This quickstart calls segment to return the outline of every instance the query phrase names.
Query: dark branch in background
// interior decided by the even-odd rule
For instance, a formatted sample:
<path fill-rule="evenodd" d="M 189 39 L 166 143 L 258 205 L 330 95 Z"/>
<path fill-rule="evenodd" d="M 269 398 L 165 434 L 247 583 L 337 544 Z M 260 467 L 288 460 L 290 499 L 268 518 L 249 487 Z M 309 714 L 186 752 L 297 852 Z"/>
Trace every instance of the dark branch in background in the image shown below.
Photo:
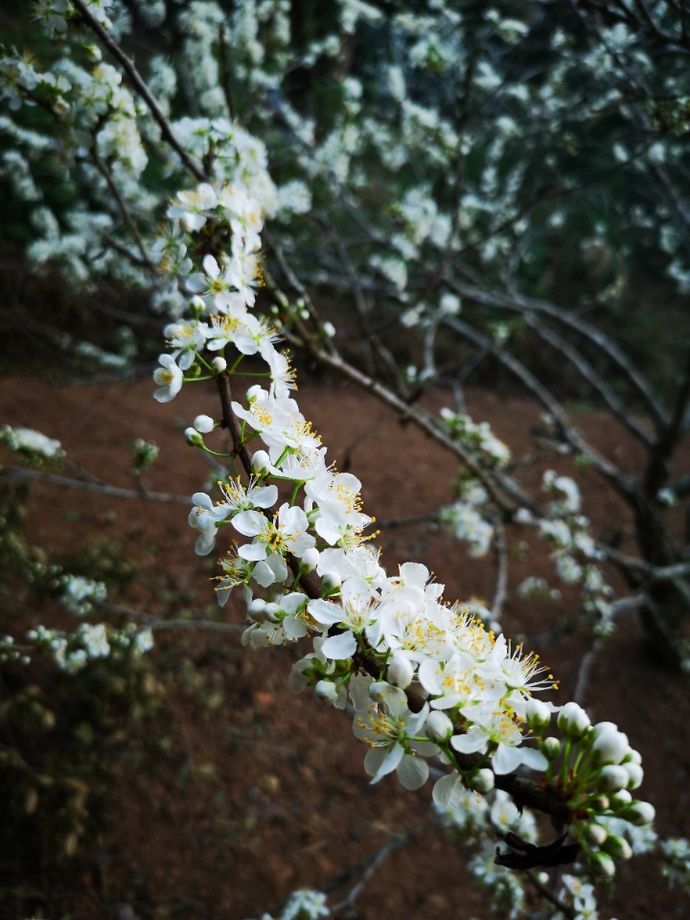
<path fill-rule="evenodd" d="M 566 443 L 575 451 L 583 455 L 595 469 L 603 475 L 618 491 L 627 496 L 633 493 L 635 489 L 634 483 L 613 464 L 597 452 L 572 425 L 564 409 L 553 395 L 534 375 L 524 364 L 494 341 L 481 333 L 468 323 L 456 317 L 445 317 L 443 321 L 446 326 L 491 354 L 529 390 L 554 418 Z"/>
<path fill-rule="evenodd" d="M 653 437 L 650 433 L 626 408 L 618 396 L 609 385 L 599 374 L 587 359 L 565 339 L 542 323 L 538 322 L 533 314 L 525 313 L 524 318 L 525 323 L 541 338 L 552 346 L 557 353 L 565 355 L 581 375 L 602 398 L 613 414 L 635 436 L 645 444 L 649 446 L 654 443 Z"/>
<path fill-rule="evenodd" d="M 233 121 L 236 117 L 235 107 L 232 96 L 231 81 L 226 41 L 227 31 L 225 23 L 222 23 L 219 27 L 218 36 L 219 52 L 220 76 L 222 88 L 229 116 Z"/>
<path fill-rule="evenodd" d="M 494 622 L 500 621 L 504 605 L 508 597 L 508 542 L 504 525 L 500 521 L 494 523 L 494 549 L 496 560 L 496 580 L 494 596 L 491 606 L 491 615 Z"/>
<path fill-rule="evenodd" d="M 449 286 L 462 296 L 481 305 L 497 307 L 522 314 L 542 314 L 571 329 L 602 353 L 623 374 L 642 400 L 657 424 L 665 424 L 668 420 L 667 413 L 654 394 L 651 384 L 616 343 L 602 331 L 571 311 L 544 300 L 513 292 L 500 292 L 483 288 L 476 284 L 470 284 L 453 278 L 448 281 Z"/>

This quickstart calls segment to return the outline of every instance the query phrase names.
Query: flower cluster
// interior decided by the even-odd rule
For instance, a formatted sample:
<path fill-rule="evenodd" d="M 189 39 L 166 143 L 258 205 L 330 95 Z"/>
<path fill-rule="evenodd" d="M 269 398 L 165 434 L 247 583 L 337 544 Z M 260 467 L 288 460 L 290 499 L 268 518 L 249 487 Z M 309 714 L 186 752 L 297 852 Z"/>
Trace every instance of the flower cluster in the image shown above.
<path fill-rule="evenodd" d="M 65 454 L 59 441 L 34 430 L 25 427 L 4 425 L 0 430 L 0 443 L 4 443 L 8 448 L 30 461 L 53 461 L 60 460 Z"/>
<path fill-rule="evenodd" d="M 489 550 L 493 542 L 495 531 L 494 525 L 487 519 L 485 507 L 488 501 L 488 495 L 482 486 L 472 480 L 461 480 L 458 485 L 459 497 L 454 503 L 439 509 L 439 520 L 444 524 L 455 539 L 468 543 L 470 557 L 483 557 Z"/>
<path fill-rule="evenodd" d="M 66 574 L 59 579 L 60 601 L 70 611 L 80 616 L 85 616 L 91 613 L 96 605 L 106 599 L 107 595 L 106 585 L 102 582 L 93 580 L 80 575 Z"/>
<path fill-rule="evenodd" d="M 74 674 L 82 670 L 92 661 L 130 654 L 137 656 L 144 654 L 153 647 L 153 638 L 150 630 L 137 628 L 131 624 L 122 629 L 116 629 L 105 624 L 81 623 L 74 632 L 70 633 L 38 625 L 27 633 L 27 640 L 36 648 L 48 652 L 60 669 L 70 674 Z"/>
<path fill-rule="evenodd" d="M 580 513 L 581 501 L 579 488 L 571 478 L 557 475 L 551 470 L 544 472 L 542 483 L 543 492 L 557 496 L 549 505 L 549 516 L 538 520 L 537 525 L 540 535 L 555 547 L 551 556 L 560 579 L 567 584 L 581 584 L 584 600 L 584 607 L 597 634 L 604 635 L 610 633 L 613 628 L 611 599 L 614 591 L 606 581 L 601 566 L 604 555 L 593 538 L 589 519 Z"/>
<path fill-rule="evenodd" d="M 495 436 L 488 422 L 484 421 L 479 423 L 474 422 L 469 415 L 453 411 L 445 406 L 439 413 L 450 435 L 471 450 L 487 464 L 499 468 L 507 465 L 511 459 L 511 453 L 507 445 Z"/>
<path fill-rule="evenodd" d="M 251 385 L 245 402 L 225 398 L 223 422 L 232 416 L 233 455 L 243 456 L 247 482 L 239 474 L 219 480 L 217 501 L 205 492 L 195 493 L 188 523 L 197 531 L 196 552 L 210 553 L 224 528 L 228 535 L 216 588 L 219 603 L 224 604 L 233 588 L 242 586 L 249 622 L 242 641 L 251 646 L 283 645 L 309 638 L 313 648 L 294 665 L 290 683 L 295 691 L 310 685 L 321 699 L 342 709 L 348 701 L 354 711 L 353 732 L 369 748 L 363 764 L 373 783 L 394 772 L 404 787 L 416 790 L 428 780 L 430 758 L 438 758 L 451 769 L 434 783 L 434 799 L 446 809 L 464 801 L 468 787 L 488 794 L 498 779 L 521 769 L 538 772 L 572 808 L 574 835 L 595 868 L 609 868 L 613 856 L 628 856 L 620 837 L 605 833 L 608 849 L 594 848 L 583 828 L 595 824 L 595 817 L 613 815 L 635 823 L 652 818 L 649 806 L 633 802 L 626 788 L 638 785 L 642 771 L 627 744 L 615 761 L 599 759 L 599 727 L 579 740 L 577 768 L 572 775 L 569 723 L 558 722 L 566 737 L 558 780 L 553 773 L 556 739 L 542 737 L 557 707 L 534 696 L 556 684 L 537 657 L 487 629 L 468 604 L 445 602 L 442 588 L 422 563 L 406 562 L 393 575 L 386 572 L 366 531 L 373 520 L 362 511 L 361 483 L 352 473 L 339 473 L 327 457 L 327 450 L 290 393 L 295 383 L 288 360 L 277 347 L 277 331 L 254 313 L 262 212 L 239 186 L 202 185 L 191 194 L 179 193 L 169 212 L 180 247 L 185 247 L 185 274 L 175 268 L 176 281 L 188 294 L 190 315 L 165 328 L 171 351 L 161 356 L 155 376 L 157 400 L 171 400 L 185 382 L 218 377 L 222 393 L 246 359 L 265 367 L 266 385 Z M 222 421 L 203 415 L 185 433 L 189 444 L 214 455 L 224 455 L 206 444 Z M 197 237 L 209 224 L 218 238 L 223 222 L 230 233 L 230 254 L 199 250 Z M 505 458 L 487 429 L 461 420 L 461 430 L 470 432 L 474 447 Z M 617 798 L 604 802 L 600 784 L 615 781 Z M 499 797 L 495 809 L 516 816 Z M 259 449 L 250 456 L 247 445 L 259 440 Z M 614 765 L 621 775 L 608 777 Z"/>
<path fill-rule="evenodd" d="M 545 737 L 543 726 L 548 725 L 547 716 L 533 721 L 534 731 L 541 735 L 540 748 L 550 762 L 546 772 L 547 780 L 560 787 L 573 816 L 570 832 L 588 858 L 597 875 L 610 878 L 615 873 L 615 860 L 628 859 L 634 854 L 629 838 L 637 827 L 647 827 L 654 820 L 654 809 L 649 803 L 634 799 L 632 793 L 640 787 L 643 777 L 640 754 L 630 746 L 628 738 L 612 722 L 602 722 L 592 725 L 585 711 L 577 703 L 571 702 L 561 708 L 558 715 L 558 726 L 564 737 L 564 742 L 553 736 Z M 645 845 L 633 837 L 639 851 Z"/>

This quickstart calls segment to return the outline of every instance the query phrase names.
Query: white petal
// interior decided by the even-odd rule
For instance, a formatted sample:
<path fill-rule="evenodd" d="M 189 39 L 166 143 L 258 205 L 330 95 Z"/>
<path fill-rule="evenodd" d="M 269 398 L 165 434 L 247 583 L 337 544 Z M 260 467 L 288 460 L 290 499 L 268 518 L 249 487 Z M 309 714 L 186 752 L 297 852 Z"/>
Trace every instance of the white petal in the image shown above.
<path fill-rule="evenodd" d="M 401 745 L 396 743 L 391 749 L 386 752 L 374 774 L 372 780 L 373 784 L 377 783 L 386 775 L 396 770 L 404 754 L 404 750 Z M 370 763 L 376 759 L 370 758 Z M 376 751 L 382 750 L 380 749 L 373 749 Z M 365 758 L 365 769 L 366 767 L 366 756 Z"/>
<path fill-rule="evenodd" d="M 442 687 L 438 675 L 438 671 L 436 662 L 429 658 L 425 658 L 420 665 L 418 673 L 419 680 L 423 688 L 430 694 L 442 694 Z"/>
<path fill-rule="evenodd" d="M 429 774 L 429 767 L 427 761 L 419 757 L 415 757 L 410 755 L 405 755 L 402 759 L 397 769 L 398 778 L 403 787 L 409 790 L 415 790 L 421 787 L 427 781 Z"/>
<path fill-rule="evenodd" d="M 348 631 L 341 634 L 328 638 L 321 647 L 321 651 L 324 656 L 333 660 L 341 660 L 349 658 L 353 655 L 356 649 L 357 645 L 355 638 L 352 632 Z"/>
<path fill-rule="evenodd" d="M 465 734 L 453 736 L 451 739 L 451 744 L 453 748 L 461 753 L 474 753 L 480 751 L 485 751 L 487 744 L 487 738 L 479 732 L 469 732 Z"/>
<path fill-rule="evenodd" d="M 276 502 L 278 498 L 278 488 L 274 485 L 252 489 L 248 497 L 256 507 L 263 508 L 268 508 L 273 506 Z"/>
<path fill-rule="evenodd" d="M 215 544 L 216 532 L 214 527 L 212 530 L 205 530 L 200 534 L 195 543 L 195 553 L 200 556 L 204 556 L 210 553 Z"/>
<path fill-rule="evenodd" d="M 434 802 L 440 809 L 445 810 L 449 809 L 461 802 L 465 788 L 458 773 L 453 772 L 440 778 L 434 785 L 432 796 Z"/>
<path fill-rule="evenodd" d="M 316 599 L 309 602 L 308 608 L 310 615 L 320 623 L 330 625 L 340 622 L 343 617 L 343 610 L 339 605 L 320 599 Z"/>
<path fill-rule="evenodd" d="M 211 254 L 207 254 L 202 261 L 202 265 L 205 273 L 212 278 L 217 278 L 220 274 L 220 270 L 217 261 Z"/>
<path fill-rule="evenodd" d="M 500 775 L 506 774 L 514 772 L 523 760 L 523 752 L 518 748 L 500 744 L 492 758 L 492 764 L 495 774 Z"/>
<path fill-rule="evenodd" d="M 275 575 L 271 567 L 264 561 L 260 560 L 255 564 L 252 574 L 253 579 L 262 587 L 266 588 L 273 584 L 278 580 Z"/>
<path fill-rule="evenodd" d="M 263 514 L 255 511 L 245 511 L 235 515 L 232 519 L 232 524 L 238 532 L 245 536 L 255 536 L 261 533 L 267 525 L 267 521 Z"/>
<path fill-rule="evenodd" d="M 241 546 L 238 551 L 238 555 L 245 560 L 257 562 L 266 559 L 266 548 L 260 543 L 252 543 Z"/>
<path fill-rule="evenodd" d="M 429 578 L 429 571 L 425 565 L 409 562 L 400 566 L 400 576 L 406 585 L 415 585 L 423 588 Z"/>
<path fill-rule="evenodd" d="M 522 751 L 522 762 L 528 767 L 536 771 L 545 771 L 548 765 L 548 762 L 545 756 L 539 751 L 533 748 L 528 748 L 526 747 L 521 749 Z"/>

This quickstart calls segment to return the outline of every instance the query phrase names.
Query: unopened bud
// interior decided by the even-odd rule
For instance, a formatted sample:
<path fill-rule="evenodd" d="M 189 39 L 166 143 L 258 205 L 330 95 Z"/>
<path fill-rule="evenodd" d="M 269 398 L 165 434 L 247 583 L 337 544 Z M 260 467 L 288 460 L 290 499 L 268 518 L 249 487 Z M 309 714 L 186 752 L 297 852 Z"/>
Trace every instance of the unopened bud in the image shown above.
<path fill-rule="evenodd" d="M 621 837 L 614 835 L 609 836 L 604 845 L 606 852 L 611 855 L 614 859 L 627 860 L 631 858 L 633 854 L 632 849 L 628 841 Z"/>
<path fill-rule="evenodd" d="M 227 363 L 226 359 L 220 356 L 218 356 L 213 359 L 211 363 L 214 369 L 218 373 L 223 373 L 227 368 Z"/>
<path fill-rule="evenodd" d="M 622 767 L 628 775 L 628 779 L 627 788 L 633 790 L 638 789 L 641 785 L 643 780 L 644 772 L 642 768 L 638 763 L 632 762 L 627 762 L 622 765 Z"/>
<path fill-rule="evenodd" d="M 314 688 L 316 694 L 325 702 L 334 703 L 338 697 L 338 689 L 333 681 L 321 679 L 317 682 Z"/>
<path fill-rule="evenodd" d="M 394 654 L 389 662 L 387 672 L 387 678 L 389 682 L 403 689 L 407 688 L 411 682 L 414 674 L 414 669 L 412 664 L 409 659 L 401 655 Z"/>
<path fill-rule="evenodd" d="M 637 826 L 644 826 L 652 823 L 655 816 L 655 808 L 649 803 L 641 801 L 635 801 L 623 812 L 623 817 L 631 823 Z"/>
<path fill-rule="evenodd" d="M 607 726 L 602 730 L 599 726 L 595 726 L 592 747 L 592 751 L 599 763 L 608 764 L 619 764 L 628 751 L 629 747 L 627 736 L 613 727 L 609 727 L 612 723 L 601 723 Z"/>
<path fill-rule="evenodd" d="M 632 802 L 632 797 L 630 792 L 626 789 L 621 789 L 614 794 L 611 798 L 611 803 L 614 810 L 626 807 Z"/>
<path fill-rule="evenodd" d="M 201 316 L 205 311 L 206 305 L 203 299 L 198 295 L 194 295 L 190 301 L 190 308 L 193 314 L 197 317 Z"/>
<path fill-rule="evenodd" d="M 592 862 L 594 871 L 602 877 L 611 879 L 615 874 L 615 864 L 613 860 L 608 854 L 601 852 L 592 853 Z"/>
<path fill-rule="evenodd" d="M 556 759 L 560 753 L 561 749 L 561 744 L 558 738 L 552 737 L 547 737 L 539 746 L 541 751 L 547 759 L 548 761 L 552 761 Z"/>
<path fill-rule="evenodd" d="M 263 450 L 257 450 L 253 455 L 251 461 L 252 471 L 258 475 L 262 474 L 267 471 L 270 465 L 270 458 L 267 452 Z"/>
<path fill-rule="evenodd" d="M 425 731 L 428 737 L 433 741 L 447 741 L 453 733 L 453 725 L 450 719 L 445 713 L 438 710 L 432 710 L 427 718 L 425 725 Z"/>
<path fill-rule="evenodd" d="M 602 826 L 594 822 L 588 823 L 584 832 L 588 842 L 593 845 L 600 846 L 604 843 L 608 835 L 606 829 Z"/>
<path fill-rule="evenodd" d="M 207 434 L 213 431 L 215 424 L 213 419 L 207 415 L 201 414 L 194 419 L 193 425 L 196 430 L 202 434 Z"/>
<path fill-rule="evenodd" d="M 528 726 L 533 729 L 541 729 L 547 726 L 551 719 L 551 713 L 548 706 L 541 701 L 536 699 L 530 699 L 526 706 L 526 718 Z"/>
<path fill-rule="evenodd" d="M 629 780 L 629 776 L 624 766 L 608 765 L 603 767 L 599 774 L 599 785 L 602 789 L 613 792 L 618 791 L 627 787 Z"/>
<path fill-rule="evenodd" d="M 495 782 L 495 778 L 493 772 L 487 768 L 480 768 L 474 776 L 472 783 L 473 788 L 482 794 L 486 794 L 494 788 Z"/>
<path fill-rule="evenodd" d="M 102 59 L 102 53 L 99 47 L 96 44 L 90 43 L 84 46 L 85 53 L 90 62 L 95 63 L 99 63 Z"/>
<path fill-rule="evenodd" d="M 305 551 L 301 557 L 301 561 L 302 567 L 308 571 L 312 571 L 317 567 L 320 554 L 316 547 L 310 547 Z"/>
<path fill-rule="evenodd" d="M 247 615 L 249 619 L 256 621 L 264 620 L 265 616 L 266 603 L 264 599 L 259 597 L 252 599 L 247 608 Z"/>
<path fill-rule="evenodd" d="M 186 428 L 184 432 L 184 436 L 189 444 L 195 446 L 203 446 L 203 438 L 195 428 L 191 427 Z"/>
<path fill-rule="evenodd" d="M 559 727 L 564 733 L 568 737 L 574 740 L 580 739 L 590 727 L 591 723 L 587 714 L 581 706 L 574 702 L 569 702 L 562 707 L 559 713 L 557 722 Z"/>
<path fill-rule="evenodd" d="M 609 810 L 610 804 L 610 800 L 608 796 L 604 794 L 600 794 L 594 799 L 593 804 L 593 809 L 598 813 L 603 813 Z"/>
<path fill-rule="evenodd" d="M 322 577 L 322 579 L 324 586 L 332 591 L 336 590 L 342 585 L 342 579 L 340 575 L 334 572 L 325 572 Z"/>

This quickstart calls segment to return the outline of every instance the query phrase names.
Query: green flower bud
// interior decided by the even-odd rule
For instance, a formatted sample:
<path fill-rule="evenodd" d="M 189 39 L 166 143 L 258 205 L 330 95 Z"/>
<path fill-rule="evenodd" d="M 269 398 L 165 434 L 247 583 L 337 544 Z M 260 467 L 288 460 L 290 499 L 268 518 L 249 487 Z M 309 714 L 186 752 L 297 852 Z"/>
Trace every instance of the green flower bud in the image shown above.
<path fill-rule="evenodd" d="M 582 738 L 591 725 L 590 720 L 585 711 L 576 702 L 569 702 L 562 707 L 559 713 L 557 722 L 560 729 L 566 736 L 574 740 L 578 740 Z"/>
<path fill-rule="evenodd" d="M 634 801 L 624 812 L 622 816 L 636 826 L 644 826 L 652 823 L 655 816 L 655 810 L 651 804 L 643 801 Z"/>
<path fill-rule="evenodd" d="M 632 802 L 632 794 L 626 789 L 622 789 L 615 793 L 611 798 L 611 804 L 614 809 L 615 810 L 626 807 Z"/>
<path fill-rule="evenodd" d="M 433 741 L 447 741 L 453 733 L 453 725 L 450 719 L 445 713 L 438 710 L 432 710 L 427 718 L 425 725 L 425 730 L 428 737 Z"/>
<path fill-rule="evenodd" d="M 604 843 L 604 848 L 614 859 L 627 860 L 631 858 L 633 854 L 631 846 L 624 838 L 614 835 L 610 835 Z"/>
<path fill-rule="evenodd" d="M 608 834 L 605 828 L 595 822 L 591 822 L 586 825 L 584 833 L 586 840 L 592 845 L 599 847 L 606 841 Z"/>
<path fill-rule="evenodd" d="M 541 700 L 531 699 L 527 702 L 526 709 L 526 718 L 528 726 L 534 730 L 538 730 L 542 729 L 548 725 L 551 719 L 551 713 L 548 707 Z"/>
<path fill-rule="evenodd" d="M 549 737 L 540 743 L 539 748 L 546 758 L 550 762 L 556 759 L 560 753 L 561 749 L 561 744 L 558 738 L 553 737 Z"/>
<path fill-rule="evenodd" d="M 624 789 L 628 786 L 629 780 L 628 772 L 623 766 L 613 765 L 606 765 L 601 769 L 598 779 L 598 785 L 601 789 L 613 792 Z"/>
<path fill-rule="evenodd" d="M 593 869 L 598 876 L 610 879 L 615 875 L 615 864 L 612 858 L 607 853 L 601 852 L 597 852 L 592 854 L 591 860 Z"/>

